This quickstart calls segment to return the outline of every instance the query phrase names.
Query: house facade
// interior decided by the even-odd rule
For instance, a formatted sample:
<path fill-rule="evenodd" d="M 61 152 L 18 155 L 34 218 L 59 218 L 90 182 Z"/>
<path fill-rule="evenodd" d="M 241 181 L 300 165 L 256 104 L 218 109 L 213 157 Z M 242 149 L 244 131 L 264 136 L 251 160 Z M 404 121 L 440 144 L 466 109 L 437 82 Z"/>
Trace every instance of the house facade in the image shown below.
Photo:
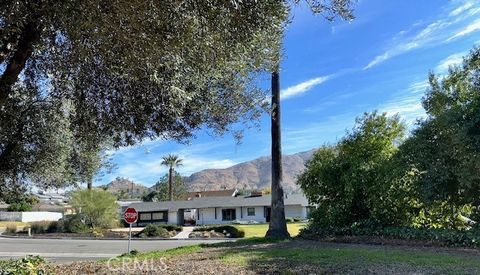
<path fill-rule="evenodd" d="M 135 208 L 139 213 L 139 218 L 136 225 L 141 226 L 151 223 L 156 223 L 175 224 L 182 225 L 188 223 L 194 223 L 198 225 L 219 224 L 228 224 L 234 221 L 254 221 L 260 223 L 265 223 L 270 221 L 270 215 L 271 195 L 262 195 L 264 196 L 246 197 L 234 197 L 230 196 L 222 197 L 197 197 L 182 201 L 145 202 L 139 203 L 134 203 L 129 206 Z M 307 198 L 302 194 L 286 195 L 284 199 L 286 217 L 306 219 L 310 211 L 314 206 L 309 204 Z"/>

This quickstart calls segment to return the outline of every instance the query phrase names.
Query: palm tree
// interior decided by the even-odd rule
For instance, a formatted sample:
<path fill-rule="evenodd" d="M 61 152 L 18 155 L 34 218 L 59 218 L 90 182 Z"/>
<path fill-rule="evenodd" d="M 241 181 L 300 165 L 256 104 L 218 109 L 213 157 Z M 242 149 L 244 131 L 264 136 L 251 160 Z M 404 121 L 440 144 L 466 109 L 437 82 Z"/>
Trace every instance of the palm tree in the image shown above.
<path fill-rule="evenodd" d="M 169 167 L 169 200 L 172 201 L 173 197 L 173 182 L 174 168 L 183 165 L 182 163 L 182 159 L 181 159 L 176 155 L 170 154 L 162 157 L 163 160 L 161 164 L 165 166 Z"/>
<path fill-rule="evenodd" d="M 279 69 L 278 67 L 272 72 L 271 85 L 272 92 L 271 107 L 271 125 L 272 153 L 272 171 L 271 194 L 271 216 L 268 230 L 266 234 L 267 237 L 284 238 L 289 238 L 290 236 L 286 225 L 284 201 L 284 193 L 282 185 L 283 178 L 282 167 L 281 144 L 281 127 L 280 104 L 280 90 Z"/>

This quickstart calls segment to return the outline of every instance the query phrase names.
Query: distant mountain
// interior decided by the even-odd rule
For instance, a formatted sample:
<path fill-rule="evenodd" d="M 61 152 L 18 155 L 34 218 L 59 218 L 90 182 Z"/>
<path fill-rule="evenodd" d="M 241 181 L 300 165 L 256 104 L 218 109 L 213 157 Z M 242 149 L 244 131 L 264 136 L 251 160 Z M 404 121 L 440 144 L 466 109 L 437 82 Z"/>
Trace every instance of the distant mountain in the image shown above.
<path fill-rule="evenodd" d="M 116 179 L 106 185 L 105 188 L 108 191 L 114 194 L 124 194 L 128 197 L 138 197 L 142 195 L 148 188 L 143 185 L 134 183 L 134 182 L 128 179 L 124 178 L 117 177 Z"/>
<path fill-rule="evenodd" d="M 231 189 L 235 188 L 248 190 L 268 188 L 271 184 L 271 157 L 262 157 L 254 160 L 241 163 L 225 169 L 208 169 L 195 173 L 190 176 L 185 178 L 185 180 L 191 191 L 217 190 L 222 189 Z M 283 186 L 286 191 L 290 191 L 297 190 L 296 178 L 305 168 L 305 162 L 312 158 L 315 149 L 309 151 L 297 153 L 292 155 L 285 155 L 282 157 L 283 167 Z"/>

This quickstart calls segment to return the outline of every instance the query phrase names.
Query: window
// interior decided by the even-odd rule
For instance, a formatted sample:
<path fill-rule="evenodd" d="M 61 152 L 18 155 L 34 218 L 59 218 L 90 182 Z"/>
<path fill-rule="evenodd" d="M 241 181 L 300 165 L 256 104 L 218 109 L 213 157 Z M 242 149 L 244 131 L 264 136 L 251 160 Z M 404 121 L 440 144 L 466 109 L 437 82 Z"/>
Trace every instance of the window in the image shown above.
<path fill-rule="evenodd" d="M 152 216 L 151 213 L 140 213 L 139 216 L 139 220 L 144 221 L 148 221 L 152 220 Z"/>
<path fill-rule="evenodd" d="M 139 221 L 148 222 L 167 222 L 168 220 L 168 212 L 166 211 L 159 211 L 157 212 L 145 212 L 139 213 Z"/>
<path fill-rule="evenodd" d="M 247 215 L 250 216 L 255 216 L 255 208 L 251 207 L 253 208 L 247 208 Z"/>
<path fill-rule="evenodd" d="M 225 221 L 231 221 L 236 219 L 236 210 L 234 209 L 222 209 L 222 220 Z"/>
<path fill-rule="evenodd" d="M 167 212 L 155 212 L 153 213 L 152 214 L 152 220 L 165 220 L 166 222 L 167 218 Z"/>

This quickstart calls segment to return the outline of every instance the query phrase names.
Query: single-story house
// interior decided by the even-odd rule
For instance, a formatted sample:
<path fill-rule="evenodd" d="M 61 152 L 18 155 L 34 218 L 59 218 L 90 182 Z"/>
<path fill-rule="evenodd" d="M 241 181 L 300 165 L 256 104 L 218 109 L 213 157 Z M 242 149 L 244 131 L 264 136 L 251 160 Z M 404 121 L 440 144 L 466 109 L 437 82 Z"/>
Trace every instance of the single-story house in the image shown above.
<path fill-rule="evenodd" d="M 190 200 L 134 203 L 129 206 L 134 208 L 138 211 L 139 217 L 136 226 L 143 226 L 150 223 L 162 223 L 183 225 L 191 219 L 198 225 L 213 224 L 221 224 L 230 223 L 235 220 L 246 221 L 254 221 L 262 223 L 270 221 L 271 203 L 271 195 L 262 195 L 264 196 L 246 197 L 205 197 L 195 198 Z M 284 199 L 286 217 L 296 217 L 304 219 L 308 217 L 310 210 L 315 207 L 310 204 L 303 194 L 293 194 L 291 195 L 286 195 Z"/>
<path fill-rule="evenodd" d="M 183 201 L 184 200 L 191 200 L 196 198 L 209 197 L 233 197 L 237 196 L 239 190 L 235 189 L 222 189 L 224 190 L 220 190 L 200 191 L 189 192 L 182 196 Z"/>

